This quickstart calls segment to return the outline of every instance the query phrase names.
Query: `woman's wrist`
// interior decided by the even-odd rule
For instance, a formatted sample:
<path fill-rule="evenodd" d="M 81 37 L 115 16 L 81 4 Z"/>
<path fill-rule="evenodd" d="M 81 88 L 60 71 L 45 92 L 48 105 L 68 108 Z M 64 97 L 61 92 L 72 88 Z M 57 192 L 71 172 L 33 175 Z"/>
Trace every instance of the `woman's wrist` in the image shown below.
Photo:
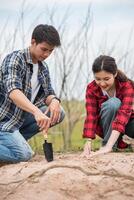
<path fill-rule="evenodd" d="M 106 144 L 105 148 L 106 147 L 109 151 L 113 151 L 112 150 L 113 145 Z"/>

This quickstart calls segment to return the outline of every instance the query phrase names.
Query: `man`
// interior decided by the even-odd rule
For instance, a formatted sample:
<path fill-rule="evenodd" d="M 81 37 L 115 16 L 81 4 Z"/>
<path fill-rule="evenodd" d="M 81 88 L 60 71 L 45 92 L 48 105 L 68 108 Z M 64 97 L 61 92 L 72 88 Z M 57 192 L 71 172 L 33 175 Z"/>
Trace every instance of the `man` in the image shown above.
<path fill-rule="evenodd" d="M 64 117 L 64 112 L 60 105 L 60 99 L 57 98 L 53 89 L 52 89 L 50 77 L 48 68 L 45 62 L 43 62 L 52 52 L 54 48 L 60 46 L 60 39 L 59 35 L 57 31 L 53 26 L 40 24 L 33 31 L 32 35 L 31 44 L 29 48 L 22 50 L 16 51 L 6 56 L 0 68 L 0 161 L 17 163 L 15 162 L 25 161 L 29 160 L 33 156 L 33 152 L 26 140 L 30 139 L 34 135 L 40 131 L 47 133 L 48 129 L 52 126 L 62 121 Z"/>

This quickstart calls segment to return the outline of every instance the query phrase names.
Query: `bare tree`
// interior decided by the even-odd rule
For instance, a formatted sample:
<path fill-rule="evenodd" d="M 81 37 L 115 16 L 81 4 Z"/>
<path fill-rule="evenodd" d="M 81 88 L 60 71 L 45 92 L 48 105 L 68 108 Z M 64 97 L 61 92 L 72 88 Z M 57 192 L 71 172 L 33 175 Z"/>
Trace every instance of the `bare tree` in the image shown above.
<path fill-rule="evenodd" d="M 61 48 L 55 52 L 55 57 L 54 61 L 55 75 L 59 78 L 55 78 L 56 84 L 56 89 L 59 93 L 59 97 L 64 100 L 63 103 L 66 113 L 66 117 L 62 125 L 62 129 L 60 125 L 60 129 L 63 135 L 64 147 L 65 149 L 69 149 L 71 146 L 71 136 L 74 128 L 79 121 L 82 120 L 84 109 L 83 110 L 84 105 L 82 101 L 83 97 L 83 92 L 85 89 L 85 85 L 87 82 L 87 76 L 89 80 L 90 75 L 89 71 L 85 78 L 83 76 L 83 72 L 87 73 L 87 64 L 89 68 L 89 46 L 92 30 L 91 21 L 92 23 L 91 11 L 91 7 L 89 6 L 85 17 L 83 21 L 78 30 L 72 34 L 68 32 L 68 27 L 65 26 L 68 14 L 69 8 L 62 19 L 59 25 L 62 44 Z M 51 23 L 54 23 L 54 16 L 55 10 L 49 12 L 54 14 L 50 15 L 50 19 Z"/>
<path fill-rule="evenodd" d="M 28 5 L 26 4 L 26 0 L 23 0 L 21 6 L 19 13 L 18 19 L 13 32 L 9 34 L 5 34 L 9 22 L 8 18 L 4 26 L 1 30 L 0 33 L 1 38 L 5 40 L 3 50 L 1 53 L 2 54 L 6 51 L 15 49 L 18 36 L 20 39 L 22 48 L 24 48 L 26 41 L 26 37 L 41 17 L 45 16 L 45 23 L 52 24 L 57 28 L 60 33 L 62 44 L 61 48 L 55 51 L 54 58 L 49 61 L 50 66 L 50 72 L 53 80 L 53 84 L 58 95 L 62 100 L 64 108 L 66 112 L 66 117 L 63 123 L 60 125 L 51 129 L 50 132 L 61 132 L 64 144 L 64 149 L 69 149 L 71 146 L 71 137 L 74 129 L 78 122 L 83 121 L 83 117 L 85 113 L 84 106 L 84 96 L 87 83 L 91 80 L 92 76 L 91 68 L 92 60 L 91 58 L 103 53 L 111 55 L 118 49 L 117 44 L 119 40 L 120 36 L 119 35 L 115 41 L 110 47 L 108 44 L 107 31 L 104 35 L 103 38 L 100 42 L 97 49 L 94 49 L 92 40 L 93 34 L 93 19 L 91 9 L 91 5 L 88 6 L 87 11 L 84 18 L 83 16 L 80 24 L 76 27 L 72 27 L 69 20 L 71 15 L 71 9 L 69 6 L 65 11 L 63 16 L 60 17 L 58 23 L 57 21 L 58 7 L 56 3 L 51 7 L 47 7 L 43 8 L 41 12 L 35 17 L 28 28 L 24 28 L 27 15 L 27 9 L 29 9 Z M 133 49 L 130 49 L 130 44 L 132 40 L 133 34 L 133 27 L 128 38 L 128 44 L 125 51 L 117 62 L 120 63 L 124 60 L 124 68 L 128 71 L 133 71 L 134 67 L 133 68 L 134 63 L 131 56 Z M 35 138 L 34 144 L 37 145 Z M 80 131 L 82 132 L 82 126 Z"/>

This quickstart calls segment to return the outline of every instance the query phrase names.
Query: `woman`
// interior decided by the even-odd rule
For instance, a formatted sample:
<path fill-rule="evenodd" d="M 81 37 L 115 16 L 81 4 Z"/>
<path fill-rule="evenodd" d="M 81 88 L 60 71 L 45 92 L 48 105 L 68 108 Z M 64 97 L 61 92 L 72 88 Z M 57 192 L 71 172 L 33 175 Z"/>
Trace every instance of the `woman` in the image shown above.
<path fill-rule="evenodd" d="M 87 157 L 93 154 L 97 155 L 99 154 L 111 152 L 114 147 L 122 148 L 126 148 L 127 144 L 122 141 L 122 135 L 125 134 L 134 139 L 134 110 L 132 109 L 134 98 L 134 85 L 132 81 L 128 79 L 124 73 L 117 69 L 117 66 L 114 58 L 104 55 L 102 55 L 95 59 L 92 68 L 95 80 L 88 84 L 86 92 L 86 107 L 87 115 L 85 121 L 83 133 L 83 137 L 88 139 L 85 144 L 84 150 L 82 155 Z M 102 146 L 99 151 L 95 152 L 96 153 L 91 153 L 91 140 L 95 138 L 97 133 L 102 139 Z"/>

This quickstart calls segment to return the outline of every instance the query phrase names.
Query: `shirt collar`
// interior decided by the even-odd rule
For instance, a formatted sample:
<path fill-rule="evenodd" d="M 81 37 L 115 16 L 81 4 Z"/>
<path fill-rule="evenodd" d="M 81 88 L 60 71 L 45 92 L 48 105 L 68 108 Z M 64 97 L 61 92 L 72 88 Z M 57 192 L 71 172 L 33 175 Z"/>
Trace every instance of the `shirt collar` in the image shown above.
<path fill-rule="evenodd" d="M 111 98 L 111 96 L 109 96 L 109 95 L 106 91 L 102 90 L 102 92 L 104 96 L 108 96 L 108 98 Z M 115 89 L 114 96 L 112 97 L 116 97 L 116 91 Z"/>
<path fill-rule="evenodd" d="M 30 51 L 30 47 L 29 47 L 25 49 L 24 50 L 25 58 L 27 63 L 31 65 L 34 65 L 34 63 L 33 63 Z M 39 66 L 42 66 L 44 62 L 45 65 L 45 62 L 38 61 Z"/>
<path fill-rule="evenodd" d="M 30 52 L 30 47 L 29 47 L 25 49 L 24 50 L 24 51 L 26 62 L 33 65 L 32 58 Z"/>

